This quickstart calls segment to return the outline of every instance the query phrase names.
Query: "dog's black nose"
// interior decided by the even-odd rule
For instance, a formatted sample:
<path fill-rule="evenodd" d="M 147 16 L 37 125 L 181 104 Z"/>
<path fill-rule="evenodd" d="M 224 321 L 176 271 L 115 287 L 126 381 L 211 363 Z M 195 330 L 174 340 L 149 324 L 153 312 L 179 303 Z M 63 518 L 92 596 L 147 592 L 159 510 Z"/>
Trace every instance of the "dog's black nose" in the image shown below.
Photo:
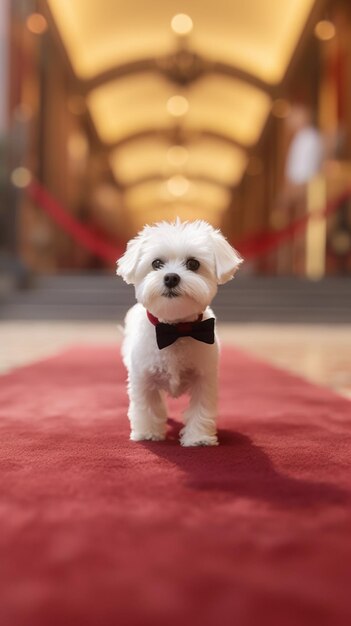
<path fill-rule="evenodd" d="M 178 274 L 174 273 L 169 273 L 164 276 L 164 283 L 166 287 L 170 289 L 175 287 L 179 284 L 180 280 L 180 276 Z"/>

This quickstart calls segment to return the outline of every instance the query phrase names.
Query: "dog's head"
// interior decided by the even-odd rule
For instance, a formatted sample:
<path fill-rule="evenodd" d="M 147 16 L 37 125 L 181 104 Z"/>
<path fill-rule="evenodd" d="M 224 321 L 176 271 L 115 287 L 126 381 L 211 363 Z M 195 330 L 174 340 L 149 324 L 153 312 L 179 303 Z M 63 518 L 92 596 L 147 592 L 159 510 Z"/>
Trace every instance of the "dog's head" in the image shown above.
<path fill-rule="evenodd" d="M 154 315 L 161 320 L 173 321 L 199 314 L 209 305 L 217 291 L 217 286 L 231 280 L 242 261 L 239 254 L 227 241 L 220 232 L 204 221 L 181 222 L 178 218 L 174 223 L 162 222 L 146 227 L 133 239 L 128 244 L 125 254 L 118 260 L 117 273 L 129 284 L 134 284 L 137 300 Z"/>

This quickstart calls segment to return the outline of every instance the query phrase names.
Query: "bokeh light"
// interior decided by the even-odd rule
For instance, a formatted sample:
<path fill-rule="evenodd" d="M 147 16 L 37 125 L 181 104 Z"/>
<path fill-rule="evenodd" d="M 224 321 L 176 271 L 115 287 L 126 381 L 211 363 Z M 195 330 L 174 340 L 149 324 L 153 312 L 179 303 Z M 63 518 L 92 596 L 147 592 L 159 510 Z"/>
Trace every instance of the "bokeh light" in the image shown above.
<path fill-rule="evenodd" d="M 14 186 L 18 188 L 23 188 L 27 187 L 30 183 L 32 178 L 30 171 L 26 167 L 20 166 L 16 168 L 11 172 L 11 181 Z"/>
<path fill-rule="evenodd" d="M 167 109 L 170 114 L 175 117 L 180 117 L 186 114 L 189 108 L 189 104 L 187 99 L 183 96 L 179 95 L 176 95 L 169 98 L 167 102 Z"/>
<path fill-rule="evenodd" d="M 190 187 L 190 183 L 188 179 L 181 175 L 177 175 L 170 178 L 167 182 L 167 187 L 170 194 L 176 197 L 182 197 L 188 192 Z"/>
<path fill-rule="evenodd" d="M 33 13 L 29 15 L 26 21 L 26 24 L 29 31 L 34 34 L 39 35 L 43 34 L 47 30 L 48 26 L 45 18 L 42 14 L 38 13 Z"/>
<path fill-rule="evenodd" d="M 327 20 L 321 20 L 316 24 L 314 32 L 316 37 L 322 41 L 327 41 L 331 39 L 335 36 L 335 27 L 333 23 L 331 21 Z"/>
<path fill-rule="evenodd" d="M 176 15 L 172 18 L 171 25 L 173 31 L 178 35 L 182 36 L 187 35 L 192 31 L 193 27 L 193 22 L 190 16 L 186 14 L 181 13 Z"/>

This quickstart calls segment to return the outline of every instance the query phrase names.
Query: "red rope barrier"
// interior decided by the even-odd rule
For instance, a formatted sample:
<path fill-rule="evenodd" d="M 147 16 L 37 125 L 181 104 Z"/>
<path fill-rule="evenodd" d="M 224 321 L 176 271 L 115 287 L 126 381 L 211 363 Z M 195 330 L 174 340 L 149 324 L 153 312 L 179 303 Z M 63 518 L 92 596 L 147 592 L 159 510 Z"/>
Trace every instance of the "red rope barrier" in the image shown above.
<path fill-rule="evenodd" d="M 50 216 L 54 222 L 58 225 L 78 243 L 89 251 L 98 256 L 109 264 L 114 264 L 122 252 L 120 247 L 115 246 L 83 224 L 71 214 L 67 212 L 61 204 L 37 181 L 32 181 L 27 188 L 27 193 L 30 199 L 44 210 L 46 214 Z"/>
<path fill-rule="evenodd" d="M 109 242 L 106 238 L 93 232 L 89 227 L 84 225 L 64 208 L 38 181 L 32 181 L 27 188 L 27 194 L 32 201 L 37 204 L 62 228 L 79 244 L 108 263 L 115 263 L 116 259 L 122 254 L 122 248 Z M 236 245 L 245 260 L 249 260 L 260 256 L 276 248 L 280 245 L 305 229 L 311 214 L 306 214 L 286 227 L 277 231 L 268 231 L 254 235 L 243 240 Z M 313 213 L 315 217 L 326 217 L 334 213 L 343 202 L 351 197 L 351 187 L 345 190 L 340 196 L 328 203 L 324 209 Z"/>
<path fill-rule="evenodd" d="M 237 244 L 236 246 L 244 258 L 248 260 L 255 258 L 267 253 L 293 237 L 305 229 L 309 220 L 312 216 L 317 218 L 326 217 L 336 212 L 340 205 L 345 201 L 351 197 L 351 186 L 336 198 L 328 203 L 325 208 L 312 214 L 306 214 L 280 230 L 274 231 L 267 231 L 247 238 Z"/>

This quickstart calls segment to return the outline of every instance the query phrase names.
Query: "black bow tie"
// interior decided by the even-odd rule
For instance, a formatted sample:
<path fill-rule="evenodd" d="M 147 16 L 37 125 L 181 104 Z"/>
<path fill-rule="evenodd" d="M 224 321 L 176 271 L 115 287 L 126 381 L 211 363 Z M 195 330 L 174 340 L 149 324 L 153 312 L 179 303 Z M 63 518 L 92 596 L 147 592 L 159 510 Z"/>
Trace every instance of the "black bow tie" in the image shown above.
<path fill-rule="evenodd" d="M 176 324 L 169 324 L 160 322 L 148 312 L 148 319 L 155 325 L 156 331 L 156 338 L 158 347 L 160 350 L 172 344 L 182 337 L 191 337 L 199 341 L 209 344 L 213 344 L 215 340 L 214 332 L 215 322 L 215 318 L 210 318 L 203 321 L 187 322 L 183 322 Z"/>

